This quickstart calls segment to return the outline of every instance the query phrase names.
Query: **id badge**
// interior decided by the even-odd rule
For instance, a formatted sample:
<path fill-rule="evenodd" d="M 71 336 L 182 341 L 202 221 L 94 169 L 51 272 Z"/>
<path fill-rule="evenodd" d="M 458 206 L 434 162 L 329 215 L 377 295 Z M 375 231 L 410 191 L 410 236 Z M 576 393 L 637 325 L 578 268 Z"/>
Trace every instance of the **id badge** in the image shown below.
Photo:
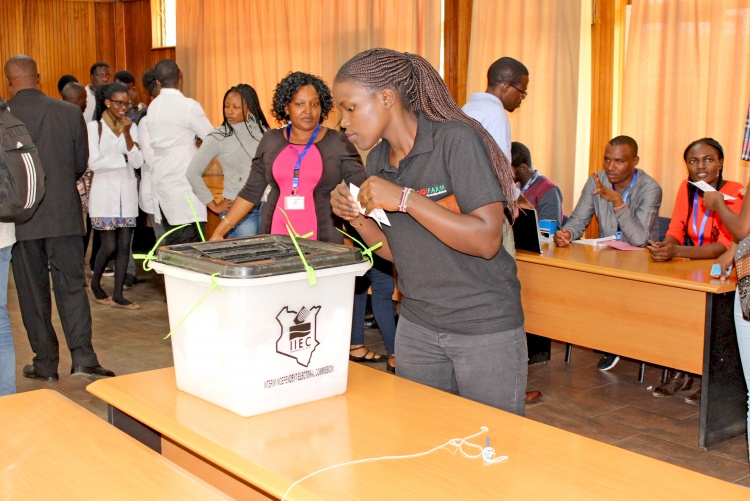
<path fill-rule="evenodd" d="M 295 196 L 292 195 L 284 197 L 284 210 L 305 210 L 305 196 Z"/>

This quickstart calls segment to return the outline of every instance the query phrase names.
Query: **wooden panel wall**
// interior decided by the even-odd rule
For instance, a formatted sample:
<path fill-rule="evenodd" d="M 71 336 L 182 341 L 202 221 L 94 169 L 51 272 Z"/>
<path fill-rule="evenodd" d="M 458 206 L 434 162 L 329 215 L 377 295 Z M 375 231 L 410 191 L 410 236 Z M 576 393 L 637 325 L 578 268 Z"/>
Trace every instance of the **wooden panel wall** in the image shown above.
<path fill-rule="evenodd" d="M 150 0 L 133 0 L 128 2 L 117 4 L 117 10 L 121 10 L 124 27 L 124 60 L 118 63 L 122 69 L 127 69 L 134 73 L 138 81 L 137 86 L 142 101 L 148 103 L 147 94 L 140 81 L 141 75 L 149 68 L 153 66 L 160 60 L 166 58 L 175 59 L 175 47 L 152 49 L 151 7 Z"/>
<path fill-rule="evenodd" d="M 445 73 L 444 77 L 449 90 L 459 106 L 465 105 L 469 53 L 472 10 L 473 0 L 445 0 L 444 33 Z"/>
<path fill-rule="evenodd" d="M 8 57 L 18 54 L 26 54 L 36 60 L 41 76 L 41 90 L 52 97 L 58 97 L 57 84 L 59 77 L 65 74 L 73 74 L 84 86 L 90 82 L 89 71 L 92 64 L 97 61 L 107 61 L 114 70 L 129 69 L 140 81 L 140 75 L 148 68 L 164 57 L 174 58 L 174 48 L 151 50 L 151 16 L 149 0 L 134 0 L 122 3 L 56 0 L 18 0 L 0 2 L 0 17 L 3 21 L 3 28 L 0 32 L 0 53 L 3 59 L 0 64 L 4 64 Z M 9 98 L 4 77 L 0 91 L 4 97 Z M 138 90 L 143 100 L 147 95 L 138 81 Z"/>

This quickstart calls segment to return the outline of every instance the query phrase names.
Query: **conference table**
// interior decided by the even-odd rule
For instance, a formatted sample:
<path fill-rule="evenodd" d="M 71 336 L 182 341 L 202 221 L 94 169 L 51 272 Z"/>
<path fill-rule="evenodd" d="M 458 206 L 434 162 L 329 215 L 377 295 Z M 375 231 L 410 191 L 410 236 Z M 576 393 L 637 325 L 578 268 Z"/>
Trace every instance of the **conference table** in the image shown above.
<path fill-rule="evenodd" d="M 708 448 L 746 432 L 747 392 L 740 362 L 733 318 L 733 309 L 736 281 L 735 277 L 723 282 L 709 276 L 712 260 L 676 260 L 655 263 L 646 249 L 628 251 L 579 243 L 560 248 L 544 242 L 541 254 L 518 250 L 516 256 L 527 332 L 572 344 L 596 349 L 656 365 L 702 375 L 701 391 L 699 447 Z"/>
<path fill-rule="evenodd" d="M 57 392 L 50 390 L 38 390 L 0 397 L 0 500 L 77 499 L 165 499 L 198 500 L 229 499 L 227 495 L 180 468 Z"/>
<path fill-rule="evenodd" d="M 344 394 L 245 418 L 176 388 L 174 369 L 170 368 L 95 381 L 87 389 L 108 404 L 110 422 L 151 446 L 168 458 L 235 498 L 253 500 L 282 499 L 294 482 L 318 470 L 329 468 L 294 485 L 286 499 L 291 500 L 473 499 L 544 499 L 567 500 L 596 499 L 624 500 L 643 499 L 748 499 L 748 489 L 505 412 L 358 364 L 349 363 L 348 388 Z M 450 440 L 475 434 L 479 435 L 468 440 L 478 448 L 463 447 L 466 454 L 477 455 L 488 440 L 497 455 L 508 456 L 507 461 L 488 465 L 482 459 L 465 457 L 452 446 L 437 448 Z M 405 458 L 346 464 L 360 459 L 409 456 Z M 428 454 L 412 456 L 439 448 Z"/>

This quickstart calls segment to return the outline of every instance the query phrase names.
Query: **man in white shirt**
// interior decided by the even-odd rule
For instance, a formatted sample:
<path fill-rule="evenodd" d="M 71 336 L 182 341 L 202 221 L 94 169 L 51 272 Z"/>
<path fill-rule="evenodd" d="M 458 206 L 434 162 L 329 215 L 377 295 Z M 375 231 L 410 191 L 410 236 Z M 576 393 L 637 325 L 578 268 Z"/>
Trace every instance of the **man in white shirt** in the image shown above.
<path fill-rule="evenodd" d="M 170 59 L 163 59 L 154 66 L 156 78 L 161 88 L 159 95 L 151 104 L 148 111 L 148 129 L 150 146 L 153 151 L 152 174 L 152 188 L 155 205 L 155 219 L 163 225 L 166 232 L 184 223 L 190 225 L 168 235 L 162 242 L 163 245 L 201 241 L 196 223 L 200 223 L 202 228 L 207 219 L 207 208 L 194 194 L 186 176 L 187 167 L 197 150 L 196 138 L 201 140 L 214 129 L 200 104 L 194 100 L 186 97 L 180 91 L 183 76 L 176 63 Z M 197 216 L 197 222 L 193 210 Z"/>
<path fill-rule="evenodd" d="M 97 89 L 112 82 L 112 72 L 109 64 L 105 62 L 96 62 L 91 66 L 90 74 L 91 84 L 86 86 L 87 95 L 86 106 L 84 113 L 84 120 L 87 123 L 93 120 L 96 104 L 95 94 Z"/>
<path fill-rule="evenodd" d="M 486 92 L 473 93 L 470 101 L 465 104 L 462 109 L 467 115 L 481 123 L 484 128 L 490 133 L 506 157 L 510 162 L 511 156 L 511 135 L 509 119 L 507 114 L 512 112 L 519 107 L 527 95 L 527 89 L 529 82 L 529 71 L 521 62 L 509 57 L 503 57 L 494 62 L 490 67 L 487 74 L 488 84 Z"/>

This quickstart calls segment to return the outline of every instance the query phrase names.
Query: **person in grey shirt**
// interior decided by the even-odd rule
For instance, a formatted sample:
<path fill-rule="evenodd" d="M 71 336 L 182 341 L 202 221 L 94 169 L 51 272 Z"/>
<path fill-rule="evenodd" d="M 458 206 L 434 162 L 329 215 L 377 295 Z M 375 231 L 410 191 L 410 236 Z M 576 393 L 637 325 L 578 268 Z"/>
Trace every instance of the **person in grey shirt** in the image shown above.
<path fill-rule="evenodd" d="M 572 215 L 564 226 L 554 234 L 555 245 L 562 247 L 581 236 L 595 213 L 599 222 L 599 238 L 619 234 L 621 240 L 635 246 L 644 247 L 649 240 L 658 240 L 658 215 L 662 198 L 662 190 L 658 183 L 642 170 L 636 168 L 639 162 L 637 142 L 629 136 L 617 136 L 608 142 L 604 156 L 604 170 L 593 174 L 586 183 L 581 196 Z M 619 356 L 602 352 L 602 357 L 597 366 L 599 370 L 606 371 L 614 367 L 619 360 Z"/>
<path fill-rule="evenodd" d="M 563 227 L 554 234 L 554 241 L 557 246 L 565 246 L 582 235 L 595 213 L 599 223 L 599 238 L 620 234 L 622 240 L 632 245 L 642 247 L 646 245 L 649 239 L 658 240 L 658 216 L 662 198 L 662 189 L 656 181 L 642 170 L 636 168 L 639 162 L 637 142 L 629 136 L 618 136 L 609 141 L 605 149 L 604 160 L 604 170 L 594 174 L 585 184 L 580 198 L 571 216 Z"/>
<path fill-rule="evenodd" d="M 260 105 L 256 91 L 250 85 L 240 84 L 229 89 L 224 95 L 224 122 L 207 136 L 193 158 L 186 172 L 187 178 L 195 194 L 208 209 L 223 217 L 231 207 L 238 193 L 244 186 L 249 176 L 253 159 L 263 133 L 270 128 Z M 215 157 L 221 165 L 224 176 L 223 199 L 217 203 L 202 179 L 202 175 L 207 166 Z M 257 234 L 260 227 L 261 203 L 229 231 L 228 238 L 250 236 Z"/>

